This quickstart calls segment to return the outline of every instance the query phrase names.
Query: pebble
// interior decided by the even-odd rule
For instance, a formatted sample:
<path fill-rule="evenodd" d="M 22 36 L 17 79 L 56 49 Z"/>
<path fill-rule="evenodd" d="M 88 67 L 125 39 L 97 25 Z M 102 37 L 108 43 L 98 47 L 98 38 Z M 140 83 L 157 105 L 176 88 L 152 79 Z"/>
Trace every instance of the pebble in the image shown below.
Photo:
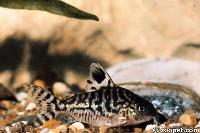
<path fill-rule="evenodd" d="M 55 82 L 53 85 L 53 94 L 58 97 L 62 97 L 69 92 L 71 92 L 71 91 L 67 86 L 65 83 L 61 82 Z"/>
<path fill-rule="evenodd" d="M 36 109 L 36 104 L 32 102 L 31 102 L 27 105 L 26 110 L 29 111 Z"/>
<path fill-rule="evenodd" d="M 45 88 L 46 85 L 44 81 L 39 79 L 38 79 L 33 82 L 34 84 L 43 88 Z"/>
<path fill-rule="evenodd" d="M 11 124 L 13 125 L 7 126 L 2 130 L 5 130 L 6 133 L 12 133 L 25 131 L 24 130 L 27 125 L 27 122 L 25 121 L 20 121 L 22 122 L 18 122 Z"/>
<path fill-rule="evenodd" d="M 50 130 L 50 132 L 48 133 L 66 133 L 68 130 L 68 126 L 66 125 L 61 125 L 59 126 L 54 129 Z"/>
<path fill-rule="evenodd" d="M 40 133 L 49 133 L 50 130 L 47 128 L 45 128 L 41 130 Z"/>
<path fill-rule="evenodd" d="M 99 129 L 99 133 L 106 133 L 108 131 L 108 127 L 104 126 L 100 126 Z"/>
<path fill-rule="evenodd" d="M 187 111 L 179 117 L 180 124 L 181 123 L 184 125 L 189 126 L 193 126 L 197 125 L 197 119 L 195 113 L 191 111 Z"/>
<path fill-rule="evenodd" d="M 195 127 L 196 128 L 200 128 L 200 120 Z"/>
<path fill-rule="evenodd" d="M 134 128 L 133 131 L 135 133 L 142 133 L 142 128 Z"/>
<path fill-rule="evenodd" d="M 166 124 L 162 124 L 158 127 L 162 128 L 166 128 Z"/>
<path fill-rule="evenodd" d="M 170 123 L 169 126 L 171 128 L 175 127 L 179 127 L 183 125 L 180 123 Z"/>
<path fill-rule="evenodd" d="M 42 127 L 44 128 L 53 129 L 59 125 L 61 124 L 61 122 L 54 119 L 52 120 L 50 120 L 44 123 Z"/>
<path fill-rule="evenodd" d="M 21 115 L 21 116 L 25 114 L 24 112 L 18 112 L 17 115 Z"/>
<path fill-rule="evenodd" d="M 25 92 L 20 92 L 16 94 L 16 96 L 17 100 L 21 102 L 22 101 L 26 99 L 27 97 L 27 93 Z"/>
<path fill-rule="evenodd" d="M 9 127 L 7 125 L 5 128 L 6 133 L 11 133 L 11 131 Z"/>
<path fill-rule="evenodd" d="M 0 127 L 3 127 L 10 123 L 10 120 L 4 119 L 5 120 L 1 120 L 0 123 Z"/>
<path fill-rule="evenodd" d="M 86 129 L 82 129 L 77 132 L 78 133 L 92 133 L 90 130 Z"/>
<path fill-rule="evenodd" d="M 10 108 L 14 105 L 9 101 L 3 101 L 2 100 L 1 105 L 6 108 Z"/>
<path fill-rule="evenodd" d="M 145 129 L 146 131 L 149 130 L 153 129 L 154 128 L 158 126 L 156 125 L 147 125 Z"/>
<path fill-rule="evenodd" d="M 72 124 L 67 128 L 69 128 L 69 132 L 73 133 L 74 132 L 79 132 L 77 131 L 85 129 L 84 125 L 80 122 L 76 122 Z"/>

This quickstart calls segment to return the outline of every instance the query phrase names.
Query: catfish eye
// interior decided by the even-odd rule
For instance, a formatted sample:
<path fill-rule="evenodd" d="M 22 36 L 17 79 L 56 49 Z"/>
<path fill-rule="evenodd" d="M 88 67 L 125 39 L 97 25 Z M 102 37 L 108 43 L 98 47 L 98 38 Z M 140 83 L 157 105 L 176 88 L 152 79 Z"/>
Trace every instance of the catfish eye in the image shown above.
<path fill-rule="evenodd" d="M 143 106 L 139 106 L 138 109 L 140 111 L 145 111 L 145 108 Z"/>

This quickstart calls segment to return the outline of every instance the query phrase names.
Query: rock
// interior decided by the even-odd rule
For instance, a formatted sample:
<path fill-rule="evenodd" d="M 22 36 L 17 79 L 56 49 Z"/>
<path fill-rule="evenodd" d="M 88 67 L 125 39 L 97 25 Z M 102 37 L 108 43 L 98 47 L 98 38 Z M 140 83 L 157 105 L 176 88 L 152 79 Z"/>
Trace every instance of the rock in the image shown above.
<path fill-rule="evenodd" d="M 183 125 L 180 123 L 171 123 L 168 125 L 170 128 L 179 127 Z"/>
<path fill-rule="evenodd" d="M 4 127 L 5 131 L 8 133 L 20 132 L 24 132 L 27 125 L 27 122 L 26 121 L 22 121 L 20 122 L 14 123 L 10 126 L 8 126 Z"/>
<path fill-rule="evenodd" d="M 150 129 L 146 131 L 143 132 L 146 133 L 154 133 L 153 130 L 154 129 Z"/>
<path fill-rule="evenodd" d="M 142 128 L 134 128 L 133 131 L 135 133 L 142 133 Z"/>
<path fill-rule="evenodd" d="M 77 131 L 85 129 L 84 125 L 80 122 L 76 122 L 72 124 L 67 128 L 69 128 L 69 132 L 73 132 L 71 133 L 76 132 L 77 132 Z"/>
<path fill-rule="evenodd" d="M 143 82 L 143 83 L 147 82 L 166 83 L 170 83 L 184 86 L 188 88 L 193 90 L 195 92 L 200 96 L 200 90 L 199 86 L 200 78 L 200 70 L 199 72 L 200 67 L 200 63 L 196 61 L 193 61 L 175 58 L 158 58 L 154 59 L 147 59 L 133 60 L 121 63 L 113 66 L 108 69 L 107 71 L 110 75 L 115 83 L 120 84 L 120 83 L 131 82 Z"/>
<path fill-rule="evenodd" d="M 34 84 L 43 88 L 45 88 L 46 85 L 44 81 L 39 79 L 38 79 L 33 82 Z"/>
<path fill-rule="evenodd" d="M 85 128 L 85 126 L 80 122 L 76 122 L 70 125 L 71 126 L 77 127 L 75 128 L 78 130 L 80 130 Z"/>
<path fill-rule="evenodd" d="M 90 130 L 86 129 L 80 129 L 82 130 L 78 130 L 77 133 L 92 133 Z"/>
<path fill-rule="evenodd" d="M 38 119 L 36 115 L 29 115 L 27 116 L 23 116 L 16 119 L 11 123 L 15 122 L 13 123 L 15 123 L 23 121 L 26 121 L 28 124 L 29 125 L 34 127 L 34 125 L 37 121 Z"/>
<path fill-rule="evenodd" d="M 197 126 L 196 124 L 195 128 L 200 128 L 200 121 L 198 121 Z"/>
<path fill-rule="evenodd" d="M 30 111 L 36 109 L 36 104 L 32 102 L 28 104 L 26 108 L 27 111 Z"/>
<path fill-rule="evenodd" d="M 0 127 L 6 126 L 6 125 L 10 123 L 10 120 L 7 120 L 3 119 L 5 120 L 0 120 Z"/>
<path fill-rule="evenodd" d="M 22 67 L 24 66 L 20 66 L 16 71 L 15 76 L 13 80 L 14 80 L 12 86 L 14 88 L 16 88 L 22 84 L 28 82 L 30 82 L 32 77 L 31 73 L 28 73 L 30 72 Z M 22 64 L 24 65 L 23 62 Z"/>
<path fill-rule="evenodd" d="M 45 128 L 41 130 L 40 133 L 49 133 L 50 129 L 46 128 Z"/>
<path fill-rule="evenodd" d="M 60 40 L 54 42 L 56 45 L 60 43 L 65 44 L 66 49 L 72 45 L 80 44 L 83 45 L 89 45 L 89 49 L 95 44 L 96 49 L 93 53 L 102 53 L 99 59 L 103 59 L 102 56 L 107 57 L 102 51 L 98 52 L 99 44 L 103 44 L 105 48 L 109 48 L 113 50 L 115 45 L 119 49 L 132 49 L 138 53 L 144 54 L 145 57 L 149 57 L 170 56 L 178 46 L 187 42 L 199 42 L 199 34 L 198 28 L 200 24 L 198 22 L 200 16 L 198 12 L 200 4 L 196 1 L 165 1 L 163 2 L 155 0 L 151 1 L 134 1 L 130 0 L 124 1 L 116 1 L 114 2 L 105 0 L 101 1 L 95 1 L 89 0 L 84 2 L 80 1 L 69 1 L 74 5 L 80 8 L 83 8 L 89 11 L 93 11 L 101 17 L 101 23 L 86 22 L 75 21 L 59 17 L 44 13 L 40 13 L 27 14 L 27 12 L 20 12 L 1 9 L 2 16 L 1 19 L 2 32 L 9 35 L 18 32 L 27 36 L 37 38 L 43 38 L 48 35 L 49 40 L 55 36 L 51 34 L 56 34 Z M 66 33 L 73 33 L 80 38 L 75 39 L 69 35 L 66 37 Z M 124 60 L 126 54 L 121 56 L 116 54 L 118 58 L 118 62 Z M 44 26 L 41 22 L 49 19 L 49 25 Z M 80 27 L 79 31 L 73 30 L 77 27 Z M 177 17 L 175 19 L 173 12 L 176 12 Z M 6 16 L 16 16 L 11 19 Z M 30 20 L 30 23 L 26 24 L 26 20 Z M 86 53 L 90 53 L 92 50 L 87 50 Z M 12 21 L 17 21 L 14 26 Z M 116 55 L 112 55 L 113 61 Z M 171 11 L 168 11 L 169 7 L 171 7 Z M 127 15 L 123 13 L 127 11 Z M 125 35 L 120 33 L 128 33 Z M 100 31 L 100 34 L 95 32 Z M 42 27 L 45 29 L 43 32 Z M 112 12 L 110 11 L 112 6 Z M 61 21 L 57 21 L 58 18 Z M 55 27 L 53 29 L 49 27 Z M 62 52 L 66 54 L 66 51 Z M 39 35 L 38 33 L 43 33 Z M 111 44 L 111 46 L 107 45 Z M 69 0 L 62 0 L 65 1 Z M 129 30 L 134 29 L 136 30 Z"/>
<path fill-rule="evenodd" d="M 50 133 L 66 133 L 68 130 L 68 126 L 66 125 L 60 125 L 58 126 L 54 129 L 51 130 Z"/>
<path fill-rule="evenodd" d="M 5 128 L 6 133 L 11 133 L 11 129 L 7 126 Z"/>
<path fill-rule="evenodd" d="M 41 126 L 44 128 L 53 129 L 59 125 L 61 124 L 61 122 L 54 119 L 52 120 L 50 120 L 46 122 Z"/>
<path fill-rule="evenodd" d="M 69 133 L 76 133 L 77 132 L 77 128 L 73 126 L 69 126 L 68 129 L 69 129 Z"/>
<path fill-rule="evenodd" d="M 193 126 L 197 125 L 197 119 L 195 113 L 191 112 L 193 111 L 189 111 L 185 113 L 180 116 L 179 121 L 184 125 L 189 126 Z"/>
<path fill-rule="evenodd" d="M 99 129 L 99 133 L 106 133 L 108 131 L 108 127 L 104 126 L 100 126 Z"/>
<path fill-rule="evenodd" d="M 72 92 L 65 83 L 61 82 L 55 82 L 53 85 L 53 94 L 57 97 L 64 97 L 68 94 L 70 93 L 68 92 Z"/>
<path fill-rule="evenodd" d="M 17 100 L 21 102 L 26 99 L 28 94 L 25 92 L 18 92 L 16 95 Z"/>
<path fill-rule="evenodd" d="M 13 72 L 11 70 L 7 70 L 7 71 L 0 72 L 0 83 L 4 84 L 5 86 L 9 86 L 10 85 L 10 81 L 12 77 Z"/>
<path fill-rule="evenodd" d="M 173 54 L 173 56 L 186 59 L 194 60 L 199 61 L 200 59 L 200 44 L 198 43 L 194 44 L 196 43 L 188 43 L 186 44 L 180 45 L 175 51 Z"/>
<path fill-rule="evenodd" d="M 21 114 L 21 116 L 25 114 L 24 112 L 18 112 L 17 115 L 20 116 Z"/>
<path fill-rule="evenodd" d="M 145 129 L 145 133 L 153 133 L 154 129 L 156 132 L 158 128 L 157 125 L 147 125 Z"/>

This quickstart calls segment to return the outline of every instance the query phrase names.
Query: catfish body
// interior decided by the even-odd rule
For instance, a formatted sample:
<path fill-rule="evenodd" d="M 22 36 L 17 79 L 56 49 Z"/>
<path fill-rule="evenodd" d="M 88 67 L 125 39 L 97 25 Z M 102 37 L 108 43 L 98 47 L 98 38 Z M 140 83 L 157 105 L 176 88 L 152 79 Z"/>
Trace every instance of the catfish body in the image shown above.
<path fill-rule="evenodd" d="M 125 125 L 132 125 L 141 123 L 153 119 L 157 120 L 157 113 L 153 105 L 148 101 L 128 90 L 115 85 L 112 80 L 106 72 L 100 65 L 96 64 L 92 64 L 90 68 L 90 80 L 87 81 L 90 88 L 95 90 L 88 92 L 74 95 L 70 97 L 65 100 L 61 100 L 55 97 L 49 92 L 42 89 L 42 88 L 32 84 L 27 84 L 24 86 L 28 89 L 31 96 L 37 104 L 41 106 L 41 112 L 37 115 L 38 119 L 38 123 L 35 125 L 40 125 L 49 120 L 52 119 L 57 115 L 61 113 L 67 114 L 68 116 L 72 118 L 76 121 L 78 121 L 96 126 L 104 126 L 111 127 Z"/>

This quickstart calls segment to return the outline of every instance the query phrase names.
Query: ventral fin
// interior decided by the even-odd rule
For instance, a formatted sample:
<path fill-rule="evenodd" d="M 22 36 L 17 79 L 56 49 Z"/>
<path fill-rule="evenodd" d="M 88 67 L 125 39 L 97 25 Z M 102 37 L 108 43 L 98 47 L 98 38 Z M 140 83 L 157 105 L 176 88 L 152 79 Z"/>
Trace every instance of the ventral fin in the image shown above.
<path fill-rule="evenodd" d="M 103 87 L 114 87 L 115 85 L 110 76 L 109 75 L 101 65 L 97 63 L 92 63 L 90 66 L 90 78 L 91 79 L 87 80 L 87 87 L 91 89 L 91 90 L 95 90 L 100 88 Z"/>

